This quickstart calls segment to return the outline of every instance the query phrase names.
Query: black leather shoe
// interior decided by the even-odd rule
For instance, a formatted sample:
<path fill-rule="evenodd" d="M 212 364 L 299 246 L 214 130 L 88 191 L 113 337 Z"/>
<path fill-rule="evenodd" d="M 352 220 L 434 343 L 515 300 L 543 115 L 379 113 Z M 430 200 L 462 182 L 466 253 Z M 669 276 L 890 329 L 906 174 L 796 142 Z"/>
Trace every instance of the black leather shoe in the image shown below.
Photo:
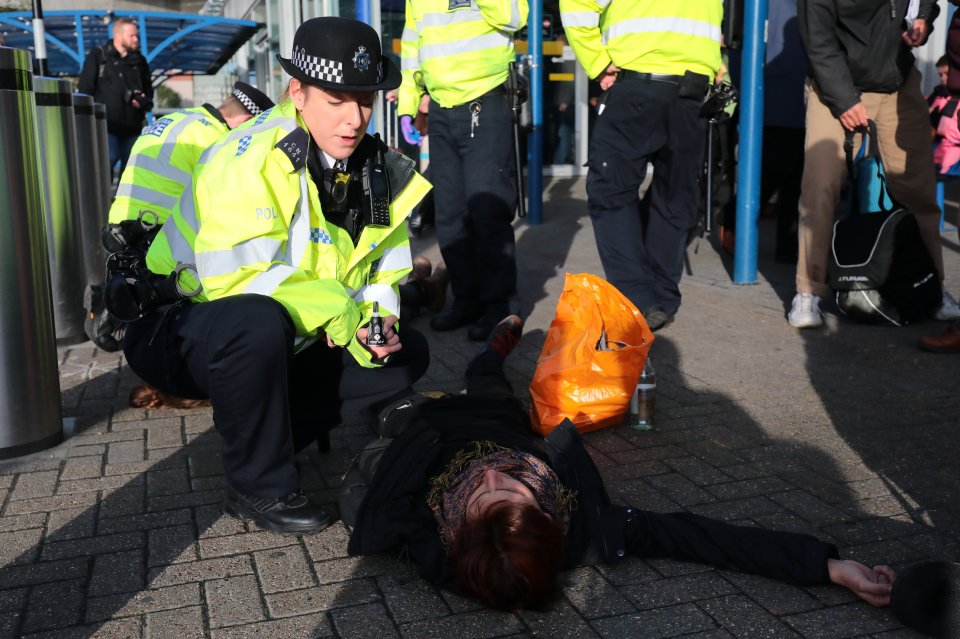
<path fill-rule="evenodd" d="M 455 304 L 451 308 L 433 316 L 430 322 L 431 329 L 440 332 L 454 330 L 472 323 L 478 319 L 482 314 L 481 310 L 470 309 Z M 481 339 L 487 338 L 485 333 Z"/>
<path fill-rule="evenodd" d="M 674 316 L 669 314 L 661 306 L 653 306 L 642 313 L 651 331 L 655 332 L 663 328 L 669 324 L 674 320 Z"/>
<path fill-rule="evenodd" d="M 497 324 L 504 317 L 504 313 L 495 318 L 491 313 L 486 313 L 475 321 L 468 330 L 468 338 L 473 341 L 486 341 Z"/>
<path fill-rule="evenodd" d="M 223 507 L 225 513 L 242 521 L 253 520 L 259 527 L 276 533 L 301 534 L 318 532 L 329 526 L 331 522 L 329 515 L 299 492 L 281 498 L 257 497 L 242 495 L 228 487 Z"/>

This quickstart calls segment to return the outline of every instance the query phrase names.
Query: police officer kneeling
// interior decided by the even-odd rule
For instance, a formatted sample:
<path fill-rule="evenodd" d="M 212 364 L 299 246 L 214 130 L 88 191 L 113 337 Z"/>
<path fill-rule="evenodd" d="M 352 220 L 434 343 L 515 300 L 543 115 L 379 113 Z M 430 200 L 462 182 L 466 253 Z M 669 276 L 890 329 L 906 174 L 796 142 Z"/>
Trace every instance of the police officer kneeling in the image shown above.
<path fill-rule="evenodd" d="M 291 76 L 288 99 L 217 141 L 146 258 L 154 273 L 167 274 L 193 260 L 203 289 L 199 296 L 154 310 L 128 328 L 123 345 L 130 366 L 142 379 L 168 393 L 212 400 L 215 426 L 223 438 L 223 462 L 227 478 L 225 512 L 278 533 L 316 532 L 331 523 L 326 513 L 300 493 L 294 454 L 338 424 L 373 424 L 378 407 L 405 393 L 427 368 L 428 350 L 422 335 L 396 325 L 400 307 L 397 286 L 412 266 L 405 219 L 430 188 L 408 159 L 365 134 L 377 91 L 399 86 L 400 70 L 382 54 L 378 33 L 363 23 L 337 18 L 316 18 L 303 23 L 296 32 L 291 59 L 277 58 Z M 383 318 L 385 344 L 369 347 L 365 341 L 375 302 Z M 162 251 L 168 262 L 163 268 L 154 254 Z M 195 223 L 197 233 L 192 242 L 188 229 Z"/>

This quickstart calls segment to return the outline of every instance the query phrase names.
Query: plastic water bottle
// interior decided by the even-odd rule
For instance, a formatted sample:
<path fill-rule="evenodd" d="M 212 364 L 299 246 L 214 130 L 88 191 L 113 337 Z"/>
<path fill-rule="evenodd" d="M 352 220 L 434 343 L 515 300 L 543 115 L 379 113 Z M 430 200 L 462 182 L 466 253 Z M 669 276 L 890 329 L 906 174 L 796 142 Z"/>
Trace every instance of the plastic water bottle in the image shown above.
<path fill-rule="evenodd" d="M 638 381 L 630 406 L 630 426 L 636 430 L 648 431 L 653 429 L 657 383 L 655 370 L 648 354 L 645 364 Z"/>

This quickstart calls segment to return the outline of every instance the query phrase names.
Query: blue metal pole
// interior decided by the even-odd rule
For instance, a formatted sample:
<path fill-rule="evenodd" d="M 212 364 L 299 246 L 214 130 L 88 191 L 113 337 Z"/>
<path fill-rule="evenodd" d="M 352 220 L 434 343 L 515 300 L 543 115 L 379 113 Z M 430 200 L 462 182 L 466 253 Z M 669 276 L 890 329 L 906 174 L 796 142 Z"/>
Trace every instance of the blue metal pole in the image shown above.
<path fill-rule="evenodd" d="M 528 53 L 530 61 L 530 83 L 532 128 L 528 136 L 528 175 L 527 179 L 528 195 L 527 220 L 529 224 L 542 224 L 543 162 L 543 67 L 542 44 L 543 0 L 533 0 L 530 4 L 530 11 L 528 19 Z"/>
<path fill-rule="evenodd" d="M 739 130 L 739 150 L 734 271 L 734 284 L 757 283 L 758 230 L 757 222 L 760 205 L 759 200 L 763 118 L 763 69 L 766 45 L 764 36 L 768 10 L 768 0 L 746 1 L 745 5 L 744 30 L 744 45 L 742 53 L 742 70 Z"/>
<path fill-rule="evenodd" d="M 357 0 L 356 7 L 356 19 L 367 24 L 371 24 L 371 15 L 370 4 L 371 0 Z"/>

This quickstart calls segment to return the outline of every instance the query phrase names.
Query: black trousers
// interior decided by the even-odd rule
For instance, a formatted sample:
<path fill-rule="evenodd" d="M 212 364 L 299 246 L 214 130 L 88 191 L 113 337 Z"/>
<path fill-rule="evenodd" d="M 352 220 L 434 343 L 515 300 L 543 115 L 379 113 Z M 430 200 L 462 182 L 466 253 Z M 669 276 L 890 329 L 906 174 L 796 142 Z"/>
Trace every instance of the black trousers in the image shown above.
<path fill-rule="evenodd" d="M 699 199 L 698 179 L 702 166 L 707 123 L 697 115 L 701 101 L 679 97 L 677 84 L 628 77 L 611 88 L 606 97 L 603 111 L 597 118 L 589 144 L 587 188 L 588 203 L 599 253 L 607 279 L 642 311 L 658 305 L 672 315 L 679 309 L 681 298 L 679 287 L 688 232 L 696 225 Z M 654 165 L 653 182 L 641 203 L 638 192 L 645 175 L 648 160 Z"/>
<path fill-rule="evenodd" d="M 433 186 L 438 243 L 449 274 L 451 288 L 456 304 L 470 310 L 490 309 L 492 313 L 507 314 L 509 300 L 516 295 L 517 279 L 515 239 L 512 223 L 517 203 L 517 192 L 513 153 L 512 119 L 507 94 L 501 89 L 497 89 L 465 104 L 443 109 L 434 101 L 429 104 L 430 173 Z"/>
<path fill-rule="evenodd" d="M 240 295 L 198 304 L 185 303 L 152 313 L 126 329 L 123 351 L 132 370 L 146 382 L 166 392 L 190 398 L 210 398 L 216 427 L 223 438 L 223 463 L 229 483 L 242 494 L 264 497 L 284 496 L 296 491 L 299 485 L 294 460 L 295 453 L 337 424 L 375 424 L 377 409 L 409 391 L 411 386 L 425 371 L 429 362 L 428 346 L 423 336 L 409 328 L 401 330 L 402 350 L 394 354 L 387 365 L 370 369 L 361 367 L 345 348 L 328 348 L 322 339 L 294 356 L 295 325 L 282 305 L 267 296 Z"/>

